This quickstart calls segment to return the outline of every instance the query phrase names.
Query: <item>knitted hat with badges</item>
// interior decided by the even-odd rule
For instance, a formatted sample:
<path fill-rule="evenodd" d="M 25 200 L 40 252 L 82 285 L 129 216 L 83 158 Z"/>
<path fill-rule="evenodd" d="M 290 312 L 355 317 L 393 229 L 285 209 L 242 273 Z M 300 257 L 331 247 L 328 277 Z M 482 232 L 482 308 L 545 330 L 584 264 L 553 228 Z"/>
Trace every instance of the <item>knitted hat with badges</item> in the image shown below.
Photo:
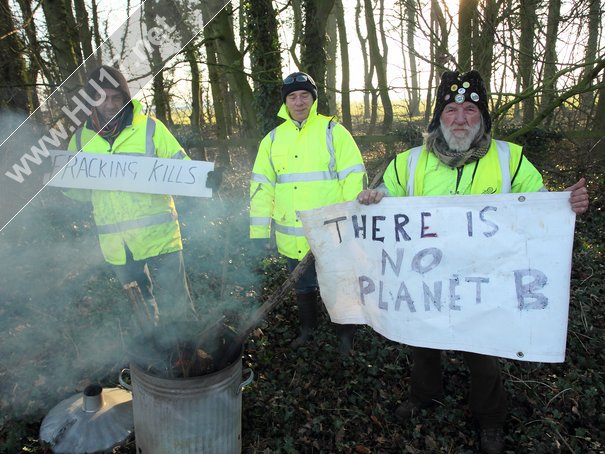
<path fill-rule="evenodd" d="M 488 108 L 488 97 L 484 82 L 479 73 L 474 70 L 464 73 L 460 73 L 457 71 L 445 71 L 442 75 L 440 84 L 438 88 L 433 116 L 431 121 L 428 127 L 428 131 L 431 132 L 440 126 L 440 117 L 446 105 L 453 102 L 461 104 L 467 101 L 474 103 L 478 107 L 483 119 L 486 133 L 491 132 L 491 119 Z"/>

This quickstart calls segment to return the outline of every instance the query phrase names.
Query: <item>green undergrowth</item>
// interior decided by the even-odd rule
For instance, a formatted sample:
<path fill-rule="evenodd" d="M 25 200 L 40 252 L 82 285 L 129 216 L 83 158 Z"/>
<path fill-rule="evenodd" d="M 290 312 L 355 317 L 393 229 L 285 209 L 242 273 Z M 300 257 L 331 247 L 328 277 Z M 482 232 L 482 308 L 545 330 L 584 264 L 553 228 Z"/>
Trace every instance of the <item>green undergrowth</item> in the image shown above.
<path fill-rule="evenodd" d="M 245 344 L 243 364 L 254 371 L 255 379 L 242 395 L 242 452 L 247 453 L 478 453 L 478 439 L 467 403 L 468 375 L 459 353 L 446 352 L 444 364 L 445 396 L 436 408 L 424 411 L 405 424 L 398 422 L 393 413 L 409 392 L 410 362 L 409 347 L 389 341 L 365 326 L 357 329 L 354 354 L 344 360 L 338 356 L 336 336 L 324 311 L 314 342 L 294 352 L 288 345 L 298 332 L 295 301 L 292 292 L 256 326 Z M 125 340 L 133 331 L 129 304 L 100 256 L 90 215 L 80 206 L 49 193 L 22 214 L 22 220 L 1 233 L 0 252 L 11 260 L 1 275 L 2 301 L 0 311 L 0 453 L 49 453 L 37 438 L 41 420 L 51 408 L 95 380 L 107 387 L 117 387 L 117 373 L 129 363 Z M 566 359 L 561 365 L 501 360 L 511 410 L 506 426 L 506 453 L 605 453 L 605 339 L 604 250 L 603 171 L 594 169 L 584 172 L 562 159 L 556 162 L 557 149 L 527 150 L 551 189 L 564 189 L 582 175 L 588 179 L 592 204 L 590 212 L 577 220 L 573 259 Z M 234 328 L 243 323 L 287 278 L 285 261 L 247 240 L 247 183 L 249 162 L 234 160 L 233 168 L 227 173 L 219 196 L 212 200 L 177 200 L 184 236 L 186 267 L 199 314 L 207 321 L 223 315 Z M 375 145 L 364 150 L 371 174 L 380 168 L 381 161 L 393 150 Z M 135 454 L 136 448 L 133 438 L 113 452 Z"/>

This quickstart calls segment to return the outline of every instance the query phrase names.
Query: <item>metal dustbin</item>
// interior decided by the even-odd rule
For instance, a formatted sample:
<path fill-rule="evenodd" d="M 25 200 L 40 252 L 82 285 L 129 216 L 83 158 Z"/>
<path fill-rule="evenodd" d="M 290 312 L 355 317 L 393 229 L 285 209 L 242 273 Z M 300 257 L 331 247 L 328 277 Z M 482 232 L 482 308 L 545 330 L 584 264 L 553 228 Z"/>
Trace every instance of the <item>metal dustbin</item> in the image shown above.
<path fill-rule="evenodd" d="M 130 374 L 132 387 L 134 428 L 137 454 L 190 454 L 241 453 L 241 432 L 242 390 L 253 381 L 254 374 L 251 369 L 242 369 L 242 358 L 243 346 L 238 351 L 225 367 L 209 374 L 184 378 L 164 377 L 144 369 L 139 361 L 131 359 Z"/>

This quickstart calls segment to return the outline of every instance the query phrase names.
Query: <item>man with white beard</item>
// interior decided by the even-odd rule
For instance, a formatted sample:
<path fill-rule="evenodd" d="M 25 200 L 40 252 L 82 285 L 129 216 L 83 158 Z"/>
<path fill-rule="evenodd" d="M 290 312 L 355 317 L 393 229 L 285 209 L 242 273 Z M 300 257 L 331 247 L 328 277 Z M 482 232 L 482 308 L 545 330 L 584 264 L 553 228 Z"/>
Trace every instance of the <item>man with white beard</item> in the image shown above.
<path fill-rule="evenodd" d="M 384 175 L 384 184 L 376 190 L 364 190 L 358 196 L 358 201 L 363 204 L 378 203 L 385 195 L 394 197 L 413 196 L 431 196 L 531 192 L 546 191 L 541 175 L 524 156 L 520 145 L 492 139 L 491 120 L 488 108 L 488 97 L 483 80 L 477 70 L 464 73 L 446 71 L 442 76 L 438 89 L 435 108 L 423 145 L 399 154 L 389 165 Z M 504 425 L 507 413 L 507 398 L 500 374 L 499 358 L 470 352 L 461 352 L 470 373 L 469 405 L 478 424 L 482 451 L 491 454 L 501 453 L 504 448 Z M 433 406 L 442 398 L 441 351 L 422 347 L 411 347 L 413 363 L 409 397 L 396 410 L 397 417 L 404 423 L 422 410 Z M 577 214 L 583 214 L 588 209 L 588 195 L 583 178 L 565 190 L 570 191 L 570 207 Z"/>

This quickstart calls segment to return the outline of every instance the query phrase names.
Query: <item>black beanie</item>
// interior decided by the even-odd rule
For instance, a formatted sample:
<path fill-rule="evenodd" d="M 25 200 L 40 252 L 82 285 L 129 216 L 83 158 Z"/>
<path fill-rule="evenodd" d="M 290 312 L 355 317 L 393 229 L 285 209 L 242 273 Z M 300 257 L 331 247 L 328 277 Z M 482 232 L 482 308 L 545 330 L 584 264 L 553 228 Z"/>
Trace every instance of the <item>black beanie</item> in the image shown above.
<path fill-rule="evenodd" d="M 125 97 L 126 102 L 131 100 L 130 91 L 126 79 L 119 70 L 110 66 L 102 65 L 91 71 L 88 76 L 85 88 L 87 94 L 95 99 L 98 92 L 96 85 L 101 88 L 111 88 L 119 90 Z M 94 82 L 95 86 L 91 81 Z"/>
<path fill-rule="evenodd" d="M 282 96 L 282 102 L 286 103 L 285 102 L 287 95 L 294 91 L 303 90 L 307 91 L 311 93 L 314 101 L 317 99 L 317 87 L 312 77 L 307 74 L 303 72 L 295 72 L 286 77 L 283 82 L 281 94 Z"/>
<path fill-rule="evenodd" d="M 488 105 L 488 97 L 484 82 L 479 73 L 475 69 L 461 74 L 456 71 L 447 71 L 442 74 L 441 81 L 437 91 L 434 110 L 432 119 L 428 127 L 428 132 L 432 132 L 440 126 L 440 117 L 446 105 L 452 102 L 461 103 L 468 101 L 476 104 L 483 118 L 486 133 L 489 133 L 491 129 L 491 120 Z"/>

